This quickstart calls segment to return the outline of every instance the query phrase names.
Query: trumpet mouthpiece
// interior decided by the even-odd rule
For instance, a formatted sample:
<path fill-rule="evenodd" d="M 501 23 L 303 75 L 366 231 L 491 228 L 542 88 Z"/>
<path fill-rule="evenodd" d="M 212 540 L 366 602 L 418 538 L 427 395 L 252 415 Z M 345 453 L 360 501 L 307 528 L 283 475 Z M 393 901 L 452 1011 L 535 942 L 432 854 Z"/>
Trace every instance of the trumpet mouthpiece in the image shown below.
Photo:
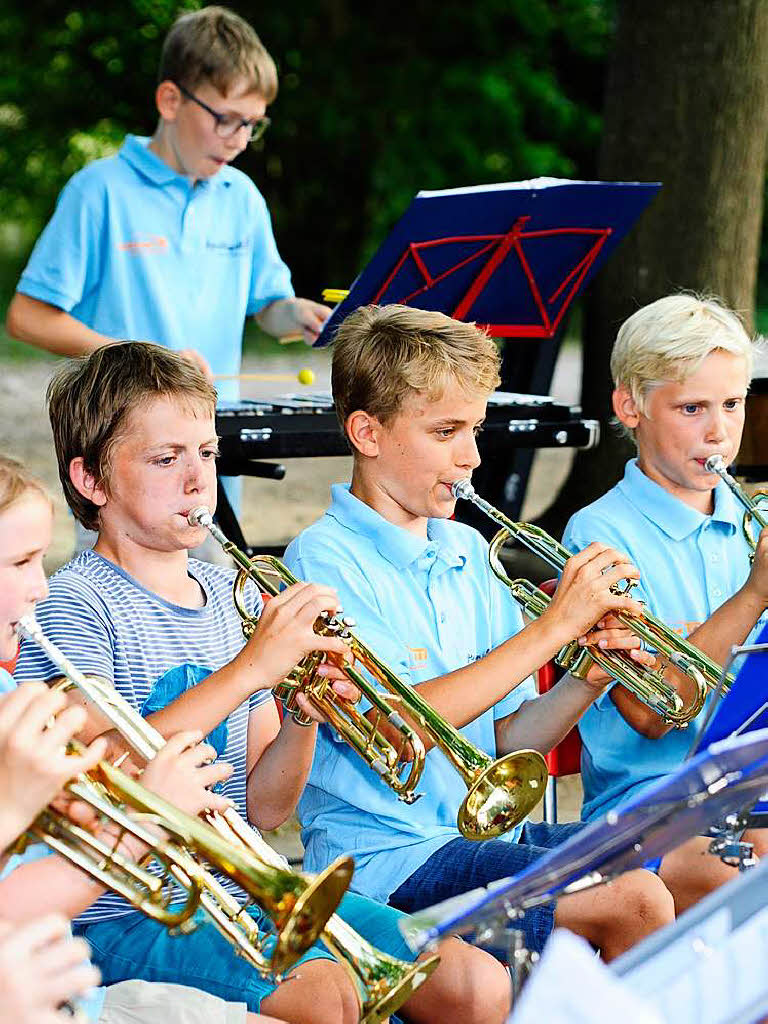
<path fill-rule="evenodd" d="M 721 454 L 712 454 L 705 462 L 705 470 L 710 473 L 719 471 L 725 468 L 725 462 Z"/>
<path fill-rule="evenodd" d="M 473 487 L 469 478 L 464 478 L 453 483 L 451 487 L 451 491 L 454 498 L 459 498 L 469 500 L 474 496 L 475 492 Z"/>
<path fill-rule="evenodd" d="M 187 520 L 191 526 L 195 526 L 208 527 L 213 521 L 212 516 L 209 509 L 204 506 L 199 506 L 190 510 L 187 516 Z"/>
<path fill-rule="evenodd" d="M 16 625 L 15 630 L 18 635 L 30 639 L 35 639 L 42 632 L 38 623 L 33 614 L 29 614 L 20 618 Z"/>

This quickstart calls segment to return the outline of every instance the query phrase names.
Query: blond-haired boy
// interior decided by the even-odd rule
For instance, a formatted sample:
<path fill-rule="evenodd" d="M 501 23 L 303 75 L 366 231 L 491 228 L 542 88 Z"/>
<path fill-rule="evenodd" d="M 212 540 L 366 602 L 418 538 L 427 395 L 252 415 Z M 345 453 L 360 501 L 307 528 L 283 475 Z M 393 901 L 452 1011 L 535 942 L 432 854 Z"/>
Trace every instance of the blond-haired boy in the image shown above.
<path fill-rule="evenodd" d="M 613 408 L 620 427 L 634 439 L 638 455 L 627 463 L 623 479 L 601 498 L 572 516 L 562 540 L 573 551 L 595 540 L 621 545 L 642 572 L 637 592 L 654 613 L 721 664 L 734 644 L 741 643 L 763 621 L 768 600 L 768 536 L 761 537 L 753 566 L 741 529 L 742 510 L 726 486 L 704 467 L 708 457 L 717 452 L 730 464 L 738 453 L 744 421 L 745 399 L 752 371 L 754 347 L 738 317 L 719 302 L 686 294 L 669 295 L 636 311 L 620 328 L 610 360 L 614 383 Z M 596 701 L 579 724 L 584 750 L 581 766 L 586 798 L 581 816 L 589 821 L 637 792 L 643 785 L 666 774 L 683 760 L 691 745 L 695 723 L 687 730 L 674 730 L 619 684 Z M 664 858 L 660 872 L 673 893 L 680 912 L 734 873 L 706 851 L 707 839 L 697 837 Z M 685 702 L 693 696 L 679 680 Z M 759 850 L 766 845 L 754 834 Z"/>
<path fill-rule="evenodd" d="M 153 344 L 132 342 L 97 349 L 88 359 L 63 368 L 49 387 L 49 405 L 60 475 L 71 510 L 83 524 L 98 529 L 98 542 L 51 578 L 49 598 L 39 605 L 38 618 L 49 637 L 84 671 L 107 679 L 166 736 L 180 729 L 198 729 L 235 770 L 222 788 L 243 817 L 259 828 L 276 829 L 293 811 L 313 758 L 316 727 L 298 727 L 289 715 L 281 725 L 271 691 L 307 653 L 318 650 L 339 654 L 348 652 L 341 640 L 318 636 L 312 628 L 320 613 L 338 609 L 338 598 L 329 587 L 298 583 L 262 607 L 254 586 L 247 587 L 246 607 L 260 622 L 246 645 L 232 599 L 234 571 L 187 558 L 204 531 L 187 522 L 192 507 L 216 507 L 214 390 L 192 363 Z M 181 940 L 108 895 L 79 918 L 77 928 L 89 940 L 106 982 L 135 978 L 187 984 L 280 1018 L 310 1024 L 350 1024 L 360 1016 L 356 990 L 344 969 L 320 946 L 313 947 L 281 985 L 262 977 L 205 923 Z M 502 1021 L 509 1010 L 507 977 L 489 955 L 453 939 L 441 946 L 441 965 L 411 997 L 402 1012 L 410 1020 L 437 1023 L 452 1014 L 464 1021 Z M 375 946 L 392 955 L 411 958 L 398 929 L 399 913 L 354 894 L 346 895 L 339 910 L 343 918 Z M 17 678 L 51 678 L 57 671 L 40 652 L 24 642 L 16 671 Z M 327 664 L 320 667 L 342 697 L 357 697 L 357 690 L 338 679 L 339 671 Z M 301 695 L 299 705 L 317 721 L 318 715 Z M 251 908 L 267 934 L 268 919 Z M 107 726 L 94 722 L 94 733 Z"/>
<path fill-rule="evenodd" d="M 520 611 L 487 565 L 487 546 L 478 532 L 449 518 L 456 506 L 450 485 L 469 476 L 479 463 L 475 434 L 482 428 L 488 395 L 498 383 L 498 355 L 493 341 L 476 328 L 433 312 L 393 306 L 360 308 L 344 322 L 335 340 L 332 377 L 335 403 L 355 457 L 351 486 L 334 486 L 329 511 L 290 545 L 285 558 L 301 579 L 331 581 L 365 641 L 473 743 L 494 757 L 525 746 L 547 752 L 567 732 L 608 681 L 594 673 L 588 683 L 569 678 L 538 700 L 528 675 L 574 638 L 583 636 L 612 609 L 638 607 L 610 591 L 613 583 L 638 574 L 623 555 L 599 543 L 569 561 L 549 611 L 524 629 Z M 308 786 L 299 804 L 308 867 L 329 863 L 339 848 L 351 849 L 358 865 L 354 883 L 359 890 L 410 912 L 517 872 L 581 826 L 525 823 L 503 838 L 474 843 L 458 835 L 456 815 L 467 789 L 441 752 L 430 750 L 420 788 L 424 795 L 413 806 L 404 806 L 357 757 L 322 727 Z M 540 950 L 556 922 L 586 936 L 610 959 L 672 916 L 671 900 L 663 885 L 648 872 L 635 872 L 603 890 L 571 897 L 524 915 L 528 948 Z M 634 642 L 608 628 L 590 638 L 607 646 L 633 646 Z"/>

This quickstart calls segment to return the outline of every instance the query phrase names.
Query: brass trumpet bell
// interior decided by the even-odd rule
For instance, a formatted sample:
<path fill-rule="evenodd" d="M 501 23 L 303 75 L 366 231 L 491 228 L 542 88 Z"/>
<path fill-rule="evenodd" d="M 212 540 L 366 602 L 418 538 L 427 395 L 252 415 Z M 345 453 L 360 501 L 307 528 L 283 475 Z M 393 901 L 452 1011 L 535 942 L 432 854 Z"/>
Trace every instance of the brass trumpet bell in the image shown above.
<path fill-rule="evenodd" d="M 319 938 L 329 918 L 337 908 L 351 881 L 353 866 L 351 858 L 340 858 L 319 874 L 305 877 L 284 867 L 261 861 L 245 848 L 227 841 L 214 830 L 196 818 L 189 816 L 155 794 L 151 793 L 113 766 L 103 764 L 98 767 L 110 791 L 132 809 L 152 815 L 180 845 L 216 867 L 252 895 L 257 906 L 269 916 L 276 928 L 276 945 L 268 966 L 259 955 L 258 968 L 279 975 L 291 967 Z M 242 923 L 247 909 L 237 904 L 237 913 L 231 920 Z"/>
<path fill-rule="evenodd" d="M 465 838 L 479 841 L 498 837 L 509 831 L 530 814 L 544 796 L 548 775 L 546 760 L 539 752 L 531 749 L 523 749 L 509 753 L 494 762 L 490 759 L 488 766 L 480 771 L 472 783 L 458 813 L 458 827 Z"/>
<path fill-rule="evenodd" d="M 329 922 L 323 939 L 330 950 L 343 962 L 353 965 L 351 975 L 356 987 L 361 1005 L 361 1024 L 380 1024 L 397 1011 L 430 976 L 439 964 L 440 958 L 436 955 L 417 962 L 402 961 L 376 949 L 358 934 L 336 914 Z"/>

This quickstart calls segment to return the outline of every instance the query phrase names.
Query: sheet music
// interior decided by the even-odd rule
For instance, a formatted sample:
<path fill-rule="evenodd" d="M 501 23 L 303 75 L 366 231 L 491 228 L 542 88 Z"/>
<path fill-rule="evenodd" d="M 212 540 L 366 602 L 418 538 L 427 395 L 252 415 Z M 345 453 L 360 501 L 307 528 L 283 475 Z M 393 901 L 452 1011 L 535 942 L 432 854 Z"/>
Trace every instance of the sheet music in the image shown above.
<path fill-rule="evenodd" d="M 541 961 L 524 988 L 518 1004 L 508 1019 L 508 1024 L 630 1024 L 665 1024 L 664 1019 L 611 973 L 599 959 L 586 941 L 563 929 L 557 929 L 547 943 Z"/>
<path fill-rule="evenodd" d="M 768 983 L 765 966 L 768 961 L 768 910 L 762 909 L 734 931 L 729 931 L 730 913 L 726 906 L 719 912 L 667 947 L 655 957 L 626 975 L 624 981 L 632 991 L 655 1007 L 663 1020 L 680 1024 L 731 1024 L 735 1021 L 754 1021 L 768 1007 Z"/>

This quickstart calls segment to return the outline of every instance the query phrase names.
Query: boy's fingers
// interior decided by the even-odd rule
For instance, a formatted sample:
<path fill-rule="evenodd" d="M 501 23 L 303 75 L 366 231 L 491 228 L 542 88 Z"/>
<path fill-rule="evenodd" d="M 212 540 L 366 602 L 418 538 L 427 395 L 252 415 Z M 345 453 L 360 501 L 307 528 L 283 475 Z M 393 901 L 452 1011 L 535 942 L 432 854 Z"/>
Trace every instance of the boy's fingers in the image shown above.
<path fill-rule="evenodd" d="M 361 698 L 361 693 L 355 685 L 343 679 L 332 682 L 332 687 L 334 692 L 347 701 L 353 703 L 357 703 Z"/>
<path fill-rule="evenodd" d="M 615 609 L 624 611 L 637 618 L 642 618 L 644 614 L 644 608 L 642 604 L 626 595 L 612 595 L 613 599 L 611 606 Z"/>
<path fill-rule="evenodd" d="M 220 794 L 210 791 L 207 795 L 207 801 L 206 810 L 222 812 L 235 807 L 234 801 Z"/>
<path fill-rule="evenodd" d="M 89 989 L 98 986 L 101 980 L 99 969 L 85 959 L 46 980 L 46 993 L 53 1002 L 64 1003 L 75 995 L 81 995 Z"/>
<path fill-rule="evenodd" d="M 37 737 L 47 728 L 50 721 L 55 718 L 54 727 L 59 718 L 64 717 L 69 709 L 64 707 L 67 702 L 64 694 L 46 690 L 44 694 L 39 694 L 26 707 L 15 723 L 13 729 L 16 734 L 26 738 Z M 63 721 L 68 722 L 70 717 L 65 717 Z"/>
<path fill-rule="evenodd" d="M 82 706 L 71 706 L 59 713 L 49 727 L 44 731 L 43 736 L 47 747 L 55 749 L 63 747 L 79 733 L 85 725 L 87 720 L 87 713 Z"/>
<path fill-rule="evenodd" d="M 306 714 L 316 722 L 325 722 L 326 718 L 310 701 L 304 693 L 299 692 L 296 697 L 296 705 Z"/>
<path fill-rule="evenodd" d="M 348 676 L 343 667 L 332 662 L 328 661 L 321 663 L 316 670 L 318 675 L 328 679 L 332 682 L 338 681 L 347 680 Z"/>
<path fill-rule="evenodd" d="M 102 738 L 96 738 L 88 747 L 82 755 L 67 755 L 67 764 L 72 763 L 73 767 L 73 775 L 78 775 L 84 772 L 88 772 L 99 763 L 103 759 L 106 752 L 107 746 L 106 740 Z"/>
<path fill-rule="evenodd" d="M 651 652 L 640 648 L 629 651 L 630 657 L 639 664 L 649 668 L 654 669 L 657 667 L 657 657 Z"/>
<path fill-rule="evenodd" d="M 638 648 L 641 646 L 642 642 L 638 636 L 627 629 L 623 628 L 621 629 L 597 630 L 593 631 L 592 641 L 597 643 L 601 647 L 606 649 L 627 650 Z"/>
<path fill-rule="evenodd" d="M 0 697 L 0 735 L 6 735 L 15 730 L 19 721 L 29 706 L 35 701 L 49 692 L 48 688 L 44 683 L 35 681 L 22 684 L 7 694 Z"/>
<path fill-rule="evenodd" d="M 183 730 L 172 735 L 167 741 L 157 756 L 161 756 L 163 760 L 177 757 L 185 751 L 198 745 L 202 739 L 202 730 L 194 729 L 196 730 Z"/>
<path fill-rule="evenodd" d="M 349 648 L 345 642 L 337 637 L 327 637 L 320 635 L 316 635 L 313 641 L 313 649 L 344 656 L 349 654 Z"/>
<path fill-rule="evenodd" d="M 54 913 L 38 918 L 14 930 L 6 940 L 9 948 L 20 954 L 25 955 L 44 947 L 53 942 L 69 935 L 69 923 L 62 915 Z"/>
<path fill-rule="evenodd" d="M 218 761 L 214 764 L 210 764 L 198 770 L 197 780 L 204 788 L 208 788 L 225 781 L 230 778 L 234 770 L 234 766 L 225 761 Z"/>

